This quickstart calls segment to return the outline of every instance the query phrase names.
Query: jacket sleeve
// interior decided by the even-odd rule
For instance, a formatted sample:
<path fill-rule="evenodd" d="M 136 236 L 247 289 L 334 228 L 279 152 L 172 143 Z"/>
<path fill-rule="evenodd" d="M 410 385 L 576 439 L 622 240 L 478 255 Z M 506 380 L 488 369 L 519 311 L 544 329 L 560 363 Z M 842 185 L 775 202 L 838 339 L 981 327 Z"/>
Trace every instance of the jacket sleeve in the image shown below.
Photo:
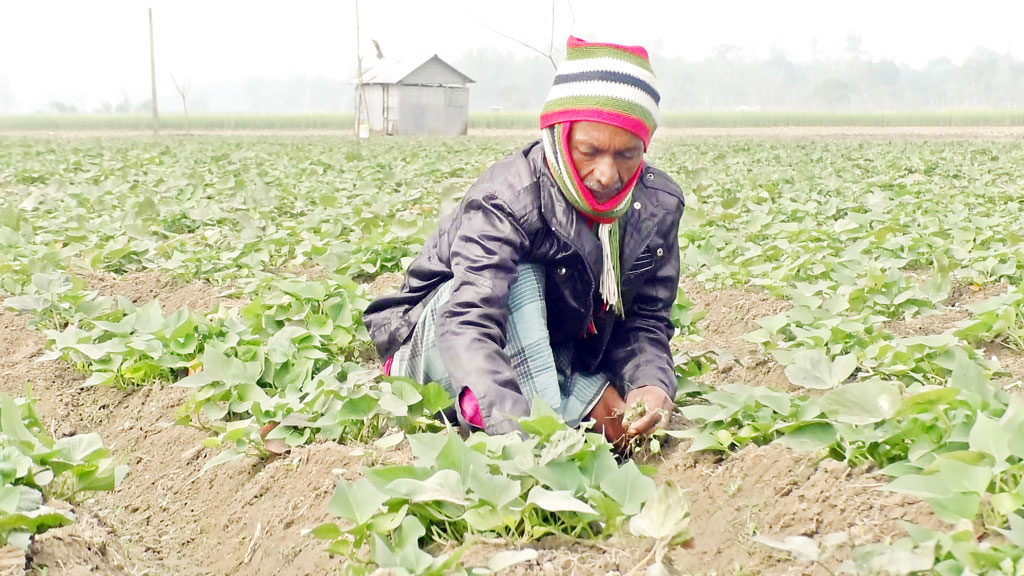
<path fill-rule="evenodd" d="M 682 208 L 681 201 L 665 230 L 664 255 L 660 258 L 653 275 L 643 282 L 624 311 L 624 318 L 615 323 L 605 357 L 605 368 L 614 383 L 625 393 L 643 386 L 654 385 L 662 388 L 673 400 L 678 389 L 669 341 L 675 331 L 671 319 L 671 310 L 677 295 L 680 273 L 680 263 L 678 231 Z"/>
<path fill-rule="evenodd" d="M 467 386 L 477 398 L 486 431 L 493 434 L 519 430 L 517 419 L 529 414 L 529 405 L 520 390 L 510 361 L 504 350 L 510 285 L 515 282 L 518 262 L 528 248 L 528 237 L 507 205 L 492 194 L 467 198 L 460 223 L 451 244 L 450 259 L 452 274 L 452 290 L 449 300 L 439 308 L 436 323 L 436 339 L 439 353 L 449 373 L 457 399 Z"/>

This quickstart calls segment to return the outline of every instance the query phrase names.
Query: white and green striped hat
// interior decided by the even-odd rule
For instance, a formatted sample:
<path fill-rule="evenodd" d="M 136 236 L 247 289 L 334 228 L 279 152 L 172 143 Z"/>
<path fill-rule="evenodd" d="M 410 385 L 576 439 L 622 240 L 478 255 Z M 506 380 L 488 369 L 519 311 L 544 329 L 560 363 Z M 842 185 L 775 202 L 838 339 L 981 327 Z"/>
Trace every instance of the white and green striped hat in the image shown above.
<path fill-rule="evenodd" d="M 540 127 L 545 128 L 562 122 L 593 121 L 609 124 L 628 130 L 643 140 L 646 149 L 657 126 L 660 96 L 656 88 L 656 79 L 651 67 L 647 51 L 639 46 L 628 46 L 606 43 L 592 43 L 570 36 L 567 42 L 566 58 L 559 66 L 550 92 L 540 117 Z"/>

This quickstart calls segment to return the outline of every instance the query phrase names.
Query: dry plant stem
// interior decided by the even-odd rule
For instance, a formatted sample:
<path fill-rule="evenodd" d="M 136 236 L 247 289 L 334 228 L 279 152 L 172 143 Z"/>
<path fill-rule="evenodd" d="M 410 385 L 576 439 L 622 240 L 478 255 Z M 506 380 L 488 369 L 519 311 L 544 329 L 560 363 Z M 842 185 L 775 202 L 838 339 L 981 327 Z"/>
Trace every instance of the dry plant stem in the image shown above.
<path fill-rule="evenodd" d="M 627 576 L 633 576 L 640 573 L 638 572 L 647 566 L 656 556 L 660 558 L 664 553 L 657 553 L 662 546 L 662 541 L 656 541 L 649 552 L 631 569 Z"/>

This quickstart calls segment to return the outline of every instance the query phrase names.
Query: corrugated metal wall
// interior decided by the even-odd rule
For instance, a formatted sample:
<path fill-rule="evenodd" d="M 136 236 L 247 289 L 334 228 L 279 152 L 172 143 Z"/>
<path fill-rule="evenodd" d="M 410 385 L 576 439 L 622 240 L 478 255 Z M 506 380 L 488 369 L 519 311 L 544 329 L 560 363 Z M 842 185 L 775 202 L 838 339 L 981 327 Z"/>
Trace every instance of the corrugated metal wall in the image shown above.
<path fill-rule="evenodd" d="M 469 91 L 464 82 L 472 81 L 439 59 L 435 56 L 401 78 L 401 84 L 388 84 L 378 83 L 365 85 L 365 98 L 370 130 L 374 133 L 409 135 L 465 135 L 468 130 L 468 109 Z"/>
<path fill-rule="evenodd" d="M 396 132 L 403 135 L 463 135 L 467 133 L 468 125 L 468 102 L 469 90 L 465 87 L 411 86 L 404 85 L 396 87 L 401 93 L 399 111 L 400 121 Z"/>

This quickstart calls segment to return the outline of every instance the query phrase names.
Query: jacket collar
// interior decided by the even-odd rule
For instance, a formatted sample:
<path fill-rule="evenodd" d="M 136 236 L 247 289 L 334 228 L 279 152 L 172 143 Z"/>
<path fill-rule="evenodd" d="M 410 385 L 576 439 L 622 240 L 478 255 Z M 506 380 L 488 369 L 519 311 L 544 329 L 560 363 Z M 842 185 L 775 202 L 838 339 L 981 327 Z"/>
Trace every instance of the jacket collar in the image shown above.
<path fill-rule="evenodd" d="M 602 251 L 598 238 L 589 228 L 586 221 L 569 202 L 558 188 L 546 164 L 543 147 L 538 140 L 527 149 L 527 158 L 536 177 L 540 188 L 541 211 L 545 219 L 556 234 L 571 244 L 582 255 L 588 266 L 592 278 L 598 278 L 602 268 Z"/>

